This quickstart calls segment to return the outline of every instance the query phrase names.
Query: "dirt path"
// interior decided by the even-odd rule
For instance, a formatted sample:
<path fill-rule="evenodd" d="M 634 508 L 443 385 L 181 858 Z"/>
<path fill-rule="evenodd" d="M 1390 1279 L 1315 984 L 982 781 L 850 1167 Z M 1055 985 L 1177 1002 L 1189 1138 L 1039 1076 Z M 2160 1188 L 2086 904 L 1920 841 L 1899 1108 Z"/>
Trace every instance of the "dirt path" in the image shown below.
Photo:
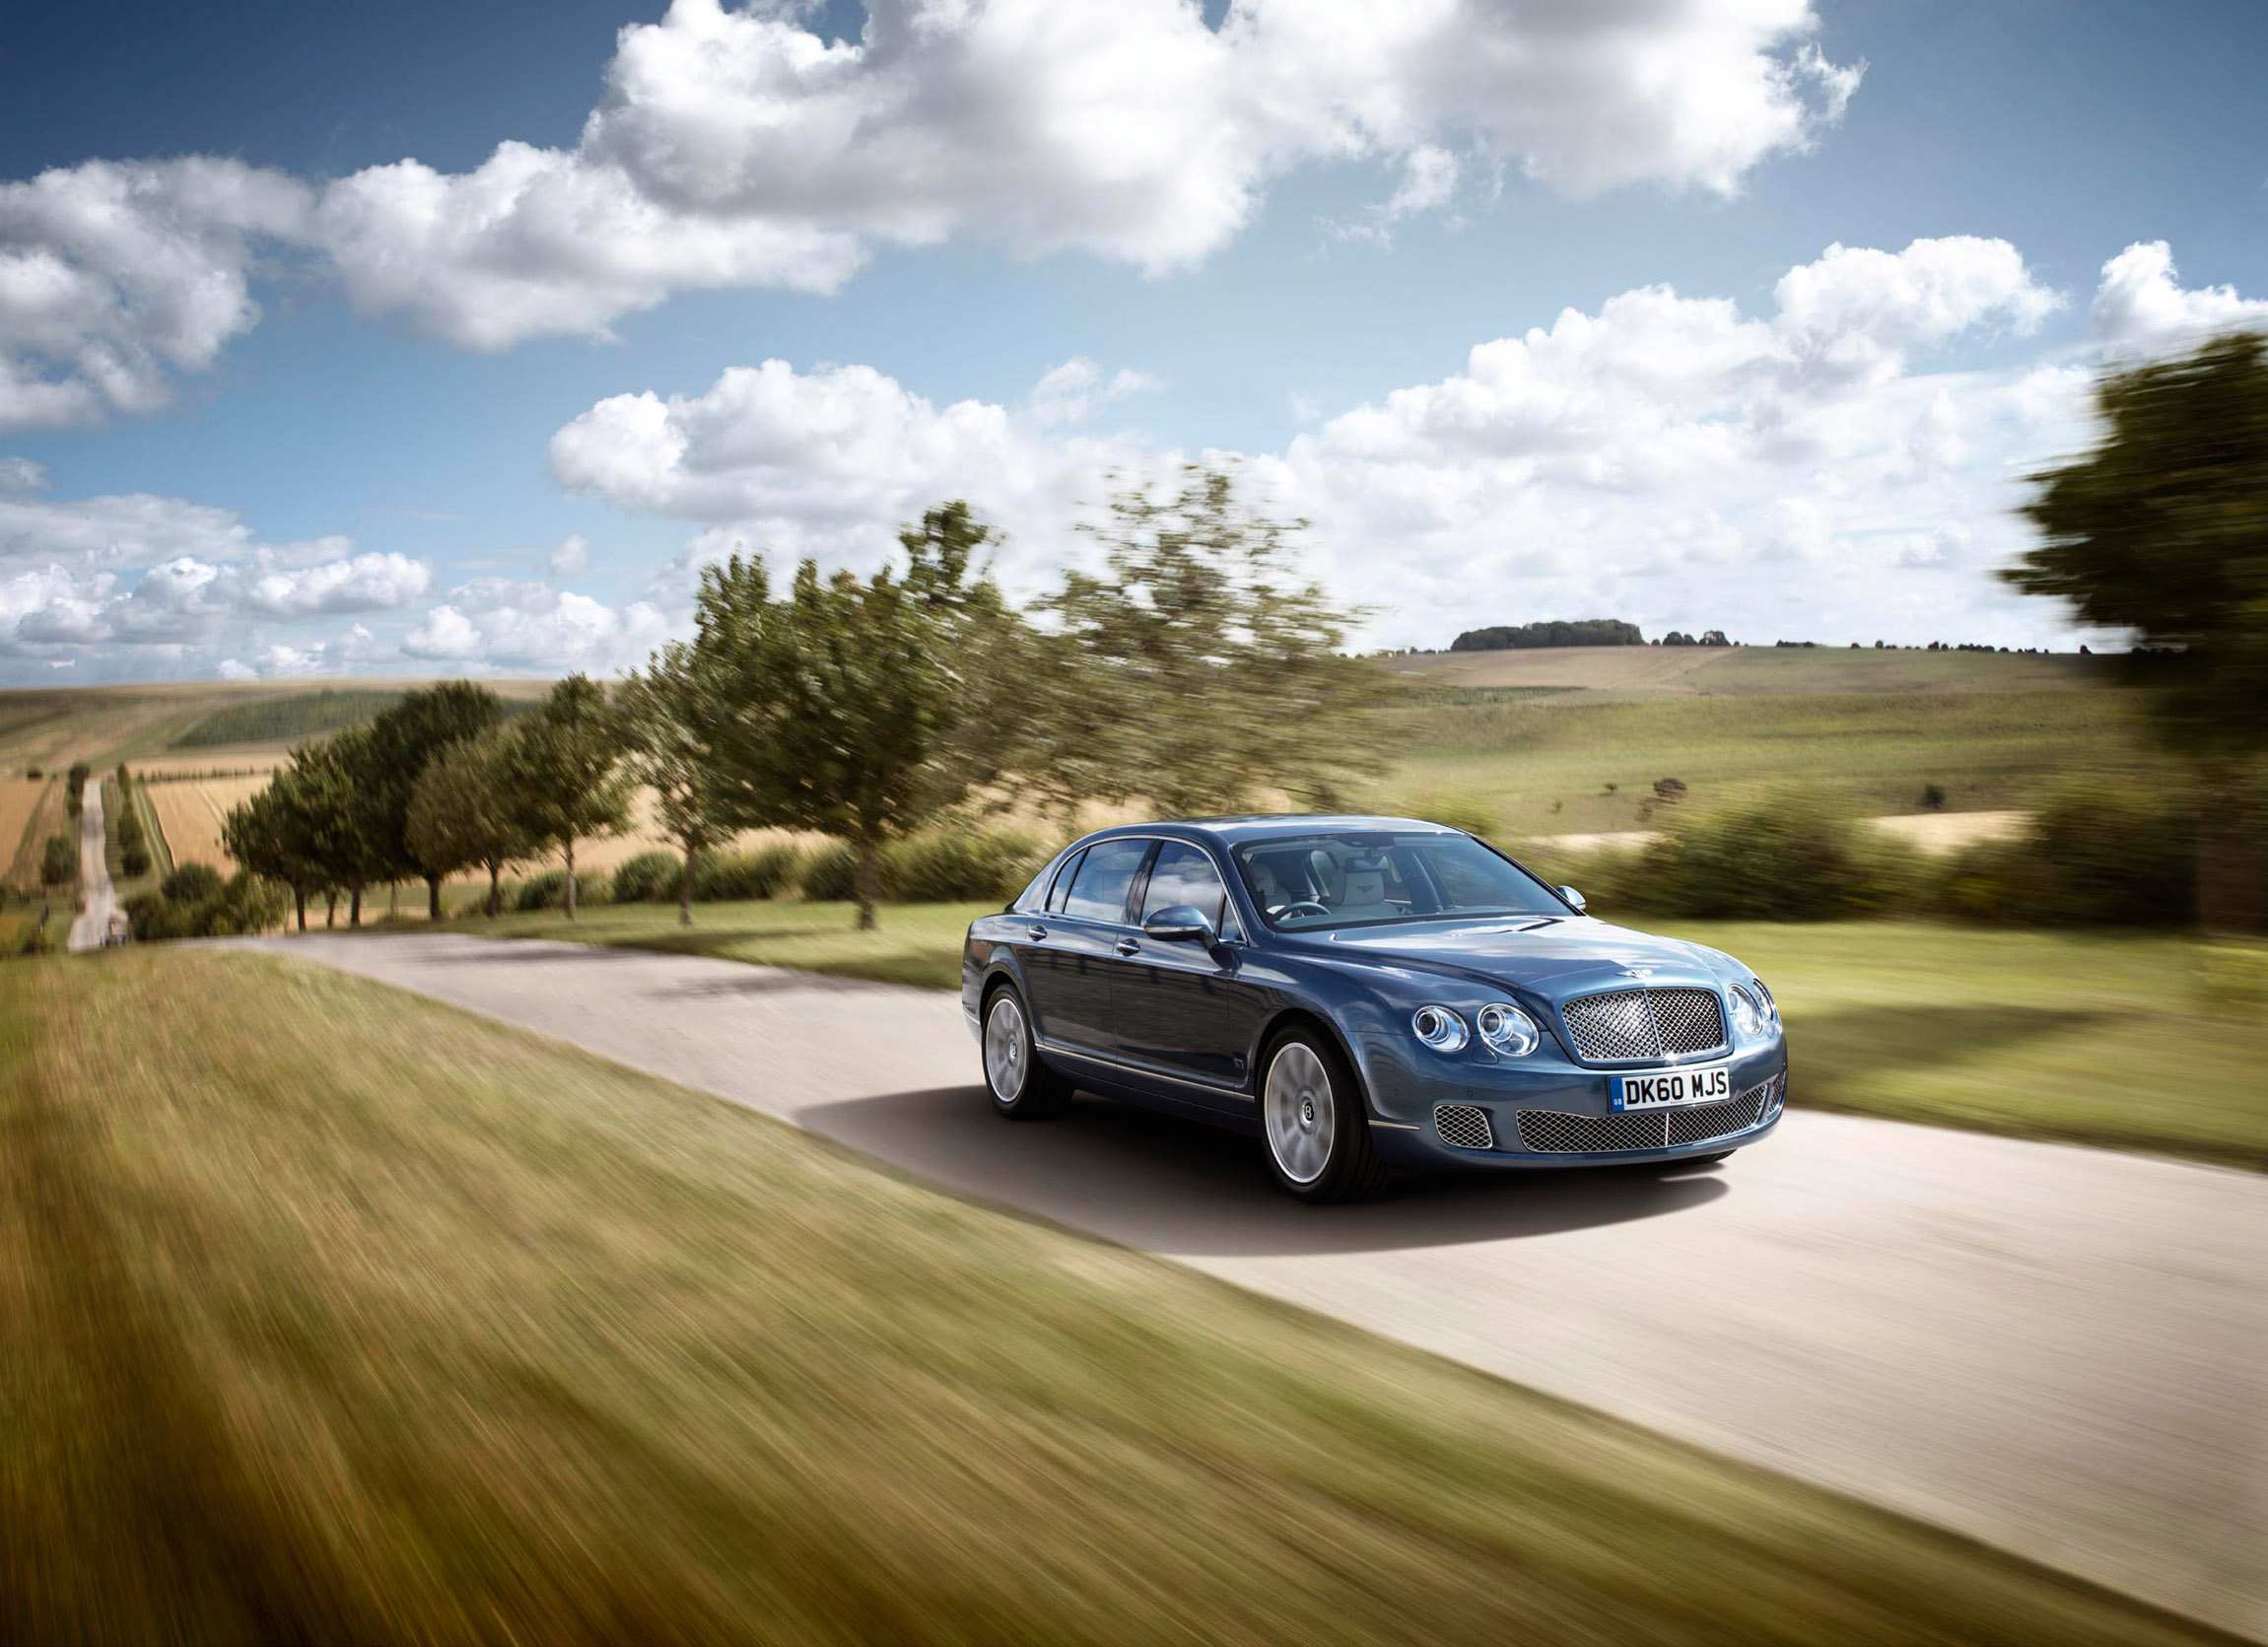
<path fill-rule="evenodd" d="M 86 905 L 71 926 L 66 947 L 73 952 L 100 947 L 110 916 L 116 911 L 115 893 L 105 865 L 105 830 L 101 778 L 90 778 L 85 785 L 81 820 L 81 884 Z"/>
<path fill-rule="evenodd" d="M 1117 1106 L 1082 1102 L 1062 1124 L 1016 1128 L 996 1122 L 975 1085 L 976 1052 L 954 997 L 693 958 L 458 935 L 309 935 L 260 946 L 415 990 L 774 1114 L 955 1189 L 1163 1254 L 1245 1285 L 1693 1441 L 1875 1501 L 2228 1627 L 2268 1637 L 2268 1292 L 2258 1255 L 2268 1231 L 2268 1177 L 2164 1160 L 1797 1111 L 1770 1143 L 1713 1170 L 1624 1171 L 1431 1181 L 1371 1207 L 1305 1209 L 1265 1185 L 1252 1141 Z"/>

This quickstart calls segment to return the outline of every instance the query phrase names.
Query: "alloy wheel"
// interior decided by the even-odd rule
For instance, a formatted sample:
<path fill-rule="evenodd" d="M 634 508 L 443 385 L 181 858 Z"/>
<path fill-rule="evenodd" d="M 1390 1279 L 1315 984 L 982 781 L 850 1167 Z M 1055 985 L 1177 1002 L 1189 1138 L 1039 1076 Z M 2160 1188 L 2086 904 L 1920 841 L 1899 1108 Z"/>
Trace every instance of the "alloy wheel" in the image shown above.
<path fill-rule="evenodd" d="M 1027 1040 L 1021 1007 L 1013 994 L 1003 991 L 996 996 L 988 1017 L 984 1039 L 985 1068 L 997 1102 L 1012 1104 L 1020 1097 L 1027 1078 Z"/>
<path fill-rule="evenodd" d="M 1270 1146 L 1279 1169 L 1290 1182 L 1302 1186 L 1314 1183 L 1330 1165 L 1336 1137 L 1337 1116 L 1331 1081 L 1326 1067 L 1314 1050 L 1297 1039 L 1284 1044 L 1271 1064 L 1264 1094 L 1265 1123 Z"/>

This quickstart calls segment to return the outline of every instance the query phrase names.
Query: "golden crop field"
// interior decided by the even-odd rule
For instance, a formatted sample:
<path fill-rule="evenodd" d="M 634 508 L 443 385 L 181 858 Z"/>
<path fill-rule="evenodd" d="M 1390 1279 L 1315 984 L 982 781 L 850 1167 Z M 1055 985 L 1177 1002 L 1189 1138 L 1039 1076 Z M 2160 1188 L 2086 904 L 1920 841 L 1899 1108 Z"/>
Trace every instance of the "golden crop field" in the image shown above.
<path fill-rule="evenodd" d="M 222 825 L 228 811 L 267 785 L 266 776 L 202 780 L 186 780 L 149 785 L 146 790 L 173 863 L 203 862 L 228 875 L 237 865 L 220 841 Z"/>
<path fill-rule="evenodd" d="M 19 776 L 0 779 L 0 871 L 12 871 L 7 875 L 11 883 L 27 879 L 35 880 L 37 857 L 43 838 L 33 838 L 29 827 L 45 794 L 53 786 L 54 780 L 26 780 Z"/>

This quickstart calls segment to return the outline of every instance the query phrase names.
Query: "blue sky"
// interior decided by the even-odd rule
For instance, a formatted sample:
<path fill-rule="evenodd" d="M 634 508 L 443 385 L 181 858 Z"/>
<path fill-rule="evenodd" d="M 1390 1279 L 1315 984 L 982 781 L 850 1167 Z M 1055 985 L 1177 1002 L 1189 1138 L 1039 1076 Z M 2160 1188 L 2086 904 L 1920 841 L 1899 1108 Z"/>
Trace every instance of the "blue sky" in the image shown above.
<path fill-rule="evenodd" d="M 2268 315 L 2268 124 L 2257 90 L 2268 7 L 1618 0 L 1619 30 L 1581 0 L 1418 0 L 1382 15 L 1351 0 L 1257 1 L 1192 21 L 1170 0 L 936 9 L 920 0 L 865 7 L 623 10 L 571 0 L 548 6 L 54 8 L 0 29 L 0 681 L 612 668 L 681 628 L 694 567 L 734 544 L 870 565 L 923 501 L 963 493 L 1011 533 L 1000 569 L 1018 589 L 1044 587 L 1114 472 L 1151 473 L 1183 454 L 1236 454 L 1254 490 L 1315 521 L 1312 569 L 1375 616 L 1373 643 L 1440 645 L 1468 623 L 1608 615 L 1743 637 L 2070 644 L 2052 609 L 2001 592 L 1989 576 L 2023 539 L 2007 513 L 2022 473 L 2085 439 L 2085 386 L 2097 367 Z M 497 180 L 508 141 L 541 179 Z M 580 202 L 564 233 L 539 190 Z"/>

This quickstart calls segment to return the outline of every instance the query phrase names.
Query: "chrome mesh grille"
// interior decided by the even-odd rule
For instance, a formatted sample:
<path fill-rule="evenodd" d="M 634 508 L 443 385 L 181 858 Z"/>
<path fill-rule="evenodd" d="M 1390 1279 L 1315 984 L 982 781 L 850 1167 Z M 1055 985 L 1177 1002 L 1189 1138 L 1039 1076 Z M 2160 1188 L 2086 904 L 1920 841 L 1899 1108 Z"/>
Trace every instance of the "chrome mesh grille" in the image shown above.
<path fill-rule="evenodd" d="M 1727 1045 L 1721 1006 L 1715 992 L 1696 988 L 1668 988 L 1609 992 L 1575 998 L 1562 1005 L 1561 1013 L 1579 1058 L 1588 1063 L 1635 1062 L 1718 1051 Z"/>
<path fill-rule="evenodd" d="M 1435 1105 L 1434 1116 L 1437 1132 L 1444 1142 L 1460 1148 L 1487 1150 L 1494 1148 L 1493 1132 L 1487 1112 L 1475 1106 L 1455 1104 Z"/>
<path fill-rule="evenodd" d="M 1708 1105 L 1673 1106 L 1660 1110 L 1589 1116 L 1525 1108 L 1514 1113 L 1522 1146 L 1534 1152 L 1592 1153 L 1660 1149 L 1697 1143 L 1747 1131 L 1768 1117 L 1784 1096 L 1784 1074 L 1751 1087 L 1732 1100 Z"/>

